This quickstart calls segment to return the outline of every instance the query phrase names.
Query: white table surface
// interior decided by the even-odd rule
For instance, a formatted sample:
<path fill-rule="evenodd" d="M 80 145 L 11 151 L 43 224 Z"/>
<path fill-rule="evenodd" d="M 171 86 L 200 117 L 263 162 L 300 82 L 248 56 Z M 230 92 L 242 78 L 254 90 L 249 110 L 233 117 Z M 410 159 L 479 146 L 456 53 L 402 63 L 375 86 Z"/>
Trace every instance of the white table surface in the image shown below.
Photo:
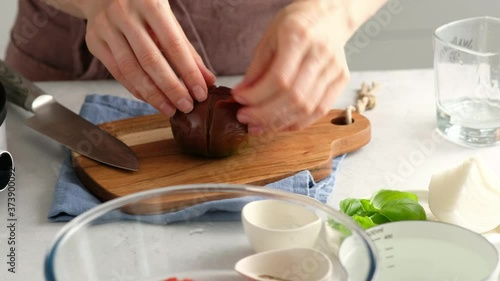
<path fill-rule="evenodd" d="M 433 74 L 431 70 L 409 70 L 407 71 L 369 72 L 352 73 L 352 80 L 335 107 L 344 107 L 353 102 L 355 98 L 355 91 L 363 81 L 380 81 L 382 86 L 378 94 L 378 106 L 373 110 L 365 113 L 372 125 L 372 140 L 367 146 L 348 155 L 341 165 L 338 175 L 335 189 L 330 204 L 336 207 L 339 201 L 347 197 L 356 197 L 369 196 L 372 192 L 381 188 L 392 188 L 404 190 L 426 190 L 431 176 L 435 172 L 452 166 L 478 153 L 499 173 L 500 147 L 473 149 L 463 147 L 444 140 L 436 132 Z M 7 121 L 7 133 L 8 149 L 14 156 L 16 167 L 16 209 L 18 221 L 16 230 L 17 262 L 15 275 L 7 272 L 7 244 L 6 239 L 8 234 L 6 217 L 7 205 L 7 192 L 0 193 L 0 280 L 13 281 L 43 281 L 43 262 L 46 251 L 53 238 L 64 224 L 48 222 L 47 216 L 52 201 L 55 183 L 61 162 L 66 153 L 62 146 L 23 125 L 23 120 L 33 115 L 9 103 Z M 38 85 L 52 95 L 62 104 L 77 113 L 85 96 L 91 93 L 110 94 L 125 97 L 131 97 L 124 88 L 114 81 L 88 81 L 86 82 L 59 82 L 39 83 Z M 230 86 L 240 81 L 238 77 L 225 77 L 218 80 L 218 84 Z"/>

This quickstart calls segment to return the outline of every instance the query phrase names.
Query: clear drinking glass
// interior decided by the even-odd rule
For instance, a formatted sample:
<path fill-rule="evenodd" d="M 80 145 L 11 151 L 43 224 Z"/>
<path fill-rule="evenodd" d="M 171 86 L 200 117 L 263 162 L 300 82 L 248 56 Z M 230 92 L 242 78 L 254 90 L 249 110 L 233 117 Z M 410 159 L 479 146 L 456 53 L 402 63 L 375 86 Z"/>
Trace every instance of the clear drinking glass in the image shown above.
<path fill-rule="evenodd" d="M 376 249 L 369 237 L 353 220 L 330 207 L 309 197 L 262 187 L 222 184 L 200 184 L 168 187 L 135 194 L 107 202 L 79 216 L 65 226 L 56 237 L 46 256 L 45 265 L 45 276 L 47 281 L 116 281 L 121 280 L 148 281 L 161 281 L 176 277 L 181 281 L 187 279 L 198 281 L 248 280 L 234 270 L 235 264 L 241 259 L 256 254 L 254 245 L 250 242 L 261 243 L 272 238 L 279 247 L 305 247 L 303 242 L 314 241 L 310 248 L 317 252 L 313 255 L 306 255 L 277 276 L 275 280 L 305 280 L 319 269 L 319 256 L 325 257 L 331 262 L 332 274 L 320 281 L 335 280 L 365 281 L 374 279 L 378 268 Z M 295 227 L 299 216 L 284 212 L 281 208 L 259 209 L 259 203 L 263 200 L 277 201 L 296 206 L 288 210 L 299 208 L 299 215 L 303 211 L 317 216 L 313 228 Z M 249 232 L 251 220 L 242 220 L 241 208 L 252 204 L 252 220 L 259 219 L 269 223 Z M 272 266 L 282 264 L 282 259 L 277 258 L 268 262 Z M 260 237 L 250 241 L 256 232 Z M 290 236 L 295 229 L 299 230 L 294 235 Z M 208 209 L 208 215 L 202 215 Z M 215 209 L 228 210 L 223 212 Z"/>
<path fill-rule="evenodd" d="M 488 17 L 481 17 L 461 20 L 447 24 L 438 28 L 434 35 L 434 61 L 437 115 L 437 126 L 440 133 L 453 142 L 472 147 L 481 147 L 494 145 L 500 143 L 500 91 L 499 87 L 500 73 L 500 19 Z"/>

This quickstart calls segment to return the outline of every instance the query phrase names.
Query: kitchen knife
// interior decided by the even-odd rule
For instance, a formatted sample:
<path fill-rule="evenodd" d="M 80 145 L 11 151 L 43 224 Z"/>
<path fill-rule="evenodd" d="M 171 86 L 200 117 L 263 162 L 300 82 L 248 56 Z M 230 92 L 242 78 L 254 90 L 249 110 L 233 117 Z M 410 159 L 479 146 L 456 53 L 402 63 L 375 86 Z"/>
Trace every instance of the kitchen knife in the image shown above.
<path fill-rule="evenodd" d="M 128 146 L 118 139 L 63 106 L 56 102 L 54 98 L 35 85 L 29 80 L 7 67 L 4 62 L 0 59 L 0 82 L 4 85 L 7 95 L 7 99 L 11 102 L 25 109 L 34 113 L 35 115 L 25 121 L 26 125 L 43 134 L 55 140 L 69 148 L 92 159 L 114 167 L 136 171 L 138 170 L 138 160 L 135 154 Z"/>

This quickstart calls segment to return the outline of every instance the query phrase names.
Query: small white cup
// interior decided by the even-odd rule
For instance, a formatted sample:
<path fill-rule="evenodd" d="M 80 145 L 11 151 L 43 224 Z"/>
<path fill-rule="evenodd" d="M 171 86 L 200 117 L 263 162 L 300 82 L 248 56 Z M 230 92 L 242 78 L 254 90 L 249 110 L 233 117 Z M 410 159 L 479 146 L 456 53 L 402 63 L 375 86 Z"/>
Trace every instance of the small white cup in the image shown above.
<path fill-rule="evenodd" d="M 283 201 L 270 199 L 251 202 L 246 205 L 242 210 L 242 220 L 245 232 L 253 248 L 257 252 L 293 248 L 310 248 L 314 247 L 322 226 L 321 221 L 317 214 L 310 210 L 299 205 Z"/>

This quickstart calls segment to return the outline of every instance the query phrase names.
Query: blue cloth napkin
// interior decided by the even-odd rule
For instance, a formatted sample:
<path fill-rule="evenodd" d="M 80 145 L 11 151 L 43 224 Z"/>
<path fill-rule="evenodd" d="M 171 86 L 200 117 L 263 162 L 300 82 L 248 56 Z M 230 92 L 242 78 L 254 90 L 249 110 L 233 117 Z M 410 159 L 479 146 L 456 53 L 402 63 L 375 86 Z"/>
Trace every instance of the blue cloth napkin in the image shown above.
<path fill-rule="evenodd" d="M 52 207 L 48 215 L 49 220 L 56 222 L 62 222 L 69 221 L 80 214 L 100 204 L 99 200 L 87 191 L 76 175 L 72 166 L 70 151 L 63 162 L 56 184 Z M 95 124 L 123 119 L 138 116 L 158 113 L 155 109 L 148 104 L 133 100 L 106 95 L 88 95 L 85 100 L 80 112 L 82 117 Z M 208 220 L 231 220 L 250 199 L 235 198 L 208 202 L 186 209 L 177 212 L 164 215 L 156 215 L 144 216 L 146 221 L 163 223 L 167 222 L 191 219 Z M 316 183 L 309 171 L 301 171 L 295 175 L 267 185 L 267 187 L 296 193 L 312 197 L 324 203 L 328 201 L 332 193 L 335 181 L 335 173 L 340 163 L 344 159 L 345 155 L 333 159 L 332 172 L 328 177 Z M 125 219 L 132 216 L 119 212 L 107 214 L 110 219 Z"/>

